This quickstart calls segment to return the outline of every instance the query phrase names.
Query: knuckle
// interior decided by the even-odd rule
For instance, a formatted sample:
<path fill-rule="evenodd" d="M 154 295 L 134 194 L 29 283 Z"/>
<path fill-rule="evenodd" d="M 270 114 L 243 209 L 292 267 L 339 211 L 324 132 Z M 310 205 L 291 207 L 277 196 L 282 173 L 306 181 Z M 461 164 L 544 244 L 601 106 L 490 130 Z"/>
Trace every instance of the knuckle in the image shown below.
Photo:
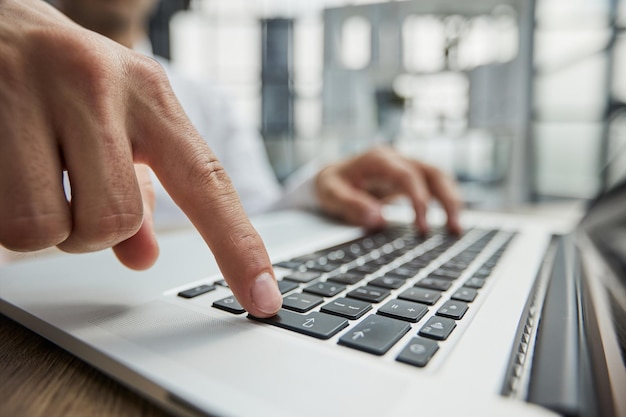
<path fill-rule="evenodd" d="M 347 193 L 339 187 L 333 187 L 331 186 L 326 189 L 325 197 L 331 207 L 334 213 L 338 213 L 344 211 L 350 211 L 348 206 L 352 202 L 351 195 Z"/>
<path fill-rule="evenodd" d="M 135 79 L 139 82 L 143 89 L 151 92 L 153 97 L 160 104 L 169 103 L 173 97 L 168 78 L 162 66 L 155 60 L 139 54 L 133 54 L 131 62 L 128 70 L 131 74 L 133 79 Z"/>
<path fill-rule="evenodd" d="M 191 169 L 189 175 L 189 180 L 198 186 L 203 187 L 208 187 L 213 191 L 212 195 L 219 196 L 230 195 L 234 194 L 234 189 L 226 172 L 221 162 L 217 158 L 210 156 L 202 155 L 195 158 L 191 165 Z"/>
<path fill-rule="evenodd" d="M 137 74 L 148 81 L 159 84 L 163 83 L 167 84 L 167 77 L 163 68 L 157 61 L 147 56 L 140 54 L 132 54 L 135 67 Z"/>
<path fill-rule="evenodd" d="M 340 200 L 342 196 L 341 190 L 337 187 L 330 184 L 324 187 L 321 191 L 324 197 L 333 201 Z"/>
<path fill-rule="evenodd" d="M 63 249 L 69 252 L 85 252 L 98 250 L 113 246 L 133 236 L 139 229 L 143 221 L 143 209 L 140 199 L 131 199 L 125 202 L 99 208 L 100 213 L 92 211 L 85 213 L 80 213 L 77 217 L 75 227 L 67 241 L 63 245 Z"/>
<path fill-rule="evenodd" d="M 234 244 L 242 253 L 246 253 L 257 252 L 262 246 L 262 242 L 258 234 L 253 231 L 250 227 L 238 227 L 239 231 L 234 232 L 231 238 Z"/>
<path fill-rule="evenodd" d="M 392 158 L 396 158 L 400 156 L 394 149 L 388 146 L 380 146 L 376 148 L 378 152 L 382 155 L 386 157 Z"/>
<path fill-rule="evenodd" d="M 138 195 L 133 195 L 133 197 L 120 199 L 114 204 L 108 204 L 98 218 L 96 233 L 99 239 L 106 242 L 108 238 L 113 241 L 123 240 L 135 234 L 142 224 L 143 218 L 143 204 Z"/>
<path fill-rule="evenodd" d="M 187 119 L 172 89 L 166 73 L 162 66 L 156 61 L 148 57 L 134 53 L 126 61 L 126 71 L 129 75 L 128 79 L 132 80 L 132 87 L 127 93 L 130 107 L 139 109 L 143 112 L 157 116 L 140 119 L 134 119 L 135 135 L 135 140 L 140 141 L 146 136 L 146 131 L 151 133 L 147 136 L 162 137 L 164 131 L 170 131 L 173 135 L 181 136 L 194 135 L 195 130 Z"/>
<path fill-rule="evenodd" d="M 371 154 L 375 157 L 380 160 L 393 160 L 398 158 L 399 156 L 396 151 L 392 148 L 388 146 L 383 146 L 381 145 L 376 147 L 371 150 Z"/>
<path fill-rule="evenodd" d="M 90 42 L 86 42 L 82 39 L 67 33 L 51 34 L 51 38 L 47 42 L 52 43 L 65 44 L 68 52 L 64 54 L 64 60 L 56 61 L 54 65 L 58 65 L 57 71 L 66 71 L 74 75 L 67 81 L 76 84 L 80 84 L 85 91 L 87 98 L 97 98 L 97 95 L 110 90 L 111 86 L 110 80 L 114 73 L 115 63 L 112 58 L 100 54 L 94 44 Z"/>
<path fill-rule="evenodd" d="M 69 216 L 65 213 L 58 213 L 38 213 L 22 214 L 12 218 L 4 219 L 0 232 L 0 244 L 11 250 L 23 252 L 33 251 L 55 246 L 67 239 L 71 232 L 71 222 Z"/>
<path fill-rule="evenodd" d="M 143 216 L 141 212 L 126 212 L 122 213 L 116 213 L 100 217 L 97 223 L 97 231 L 96 236 L 97 240 L 106 243 L 117 243 L 134 235 L 138 230 L 142 224 Z"/>
<path fill-rule="evenodd" d="M 442 182 L 453 181 L 449 174 L 445 172 L 439 168 L 435 166 L 430 165 L 422 164 L 422 168 L 426 173 L 428 177 L 433 179 L 437 181 L 444 181 Z"/>

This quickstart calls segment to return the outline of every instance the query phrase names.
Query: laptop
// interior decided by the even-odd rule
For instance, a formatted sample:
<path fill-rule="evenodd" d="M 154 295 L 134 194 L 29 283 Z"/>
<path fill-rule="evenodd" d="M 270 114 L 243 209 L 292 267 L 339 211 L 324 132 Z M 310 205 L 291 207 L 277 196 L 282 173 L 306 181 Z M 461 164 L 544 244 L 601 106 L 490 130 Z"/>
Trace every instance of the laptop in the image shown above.
<path fill-rule="evenodd" d="M 467 212 L 462 219 L 466 230 L 461 237 L 450 236 L 440 227 L 421 237 L 410 227 L 411 213 L 405 206 L 388 207 L 389 229 L 370 233 L 311 213 L 292 211 L 270 213 L 252 219 L 267 245 L 284 297 L 283 309 L 273 318 L 261 320 L 248 316 L 233 298 L 204 242 L 194 230 L 161 236 L 161 257 L 149 271 L 133 272 L 122 266 L 110 251 L 81 255 L 48 256 L 0 267 L 0 312 L 43 336 L 178 416 L 247 416 L 626 416 L 626 185 L 622 184 L 592 203 L 579 226 L 558 210 L 555 214 Z M 434 225 L 443 223 L 436 211 L 429 218 Z"/>

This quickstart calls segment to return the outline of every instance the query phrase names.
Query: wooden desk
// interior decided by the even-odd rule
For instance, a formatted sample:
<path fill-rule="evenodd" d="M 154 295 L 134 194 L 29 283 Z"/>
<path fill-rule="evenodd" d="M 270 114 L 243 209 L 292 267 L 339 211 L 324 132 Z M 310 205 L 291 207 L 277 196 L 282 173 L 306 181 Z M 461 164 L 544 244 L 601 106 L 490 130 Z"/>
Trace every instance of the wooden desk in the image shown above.
<path fill-rule="evenodd" d="M 24 327 L 0 314 L 0 417 L 75 416 L 86 417 L 93 416 L 125 416 L 168 417 L 167 413 L 89 365 Z"/>

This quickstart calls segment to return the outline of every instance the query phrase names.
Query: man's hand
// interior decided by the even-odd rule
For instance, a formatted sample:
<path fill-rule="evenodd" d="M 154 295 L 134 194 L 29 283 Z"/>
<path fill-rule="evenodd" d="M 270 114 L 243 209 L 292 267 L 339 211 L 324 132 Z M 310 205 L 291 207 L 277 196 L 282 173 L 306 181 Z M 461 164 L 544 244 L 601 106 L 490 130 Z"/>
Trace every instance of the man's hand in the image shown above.
<path fill-rule="evenodd" d="M 385 225 L 381 210 L 382 203 L 400 195 L 407 195 L 415 212 L 415 224 L 421 232 L 427 232 L 426 211 L 429 200 L 434 197 L 441 203 L 448 216 L 447 227 L 453 233 L 461 233 L 461 228 L 458 217 L 461 204 L 455 184 L 449 177 L 433 166 L 407 158 L 390 148 L 382 147 L 373 149 L 365 153 L 337 164 L 328 166 L 319 173 L 316 179 L 316 188 L 318 199 L 323 209 L 330 214 L 343 219 L 351 223 L 369 228 L 378 228 Z"/>
<path fill-rule="evenodd" d="M 144 167 L 135 168 L 134 163 L 145 164 L 153 169 L 169 193 L 190 218 L 212 250 L 223 274 L 242 306 L 255 316 L 270 316 L 279 310 L 282 301 L 264 245 L 244 213 L 235 190 L 220 163 L 192 126 L 173 94 L 162 68 L 154 61 L 80 27 L 40 0 L 0 0 L 0 244 L 12 250 L 29 251 L 55 246 L 67 252 L 84 252 L 113 247 L 119 259 L 128 266 L 139 269 L 148 267 L 156 260 L 158 249 L 153 235 L 151 218 L 152 192 Z M 69 203 L 65 197 L 62 181 L 62 170 L 68 170 L 73 196 Z"/>

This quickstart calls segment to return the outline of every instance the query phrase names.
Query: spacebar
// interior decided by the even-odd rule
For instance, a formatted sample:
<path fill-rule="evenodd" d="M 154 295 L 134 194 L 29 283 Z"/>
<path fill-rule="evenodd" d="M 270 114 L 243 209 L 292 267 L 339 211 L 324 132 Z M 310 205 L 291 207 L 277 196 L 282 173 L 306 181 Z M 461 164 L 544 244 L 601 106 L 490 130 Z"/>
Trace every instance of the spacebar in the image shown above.
<path fill-rule="evenodd" d="M 248 318 L 259 321 L 321 339 L 328 339 L 343 329 L 348 326 L 348 320 L 343 318 L 319 312 L 313 312 L 307 315 L 298 314 L 287 310 L 281 309 L 276 315 L 268 318 L 258 318 L 248 314 Z"/>

